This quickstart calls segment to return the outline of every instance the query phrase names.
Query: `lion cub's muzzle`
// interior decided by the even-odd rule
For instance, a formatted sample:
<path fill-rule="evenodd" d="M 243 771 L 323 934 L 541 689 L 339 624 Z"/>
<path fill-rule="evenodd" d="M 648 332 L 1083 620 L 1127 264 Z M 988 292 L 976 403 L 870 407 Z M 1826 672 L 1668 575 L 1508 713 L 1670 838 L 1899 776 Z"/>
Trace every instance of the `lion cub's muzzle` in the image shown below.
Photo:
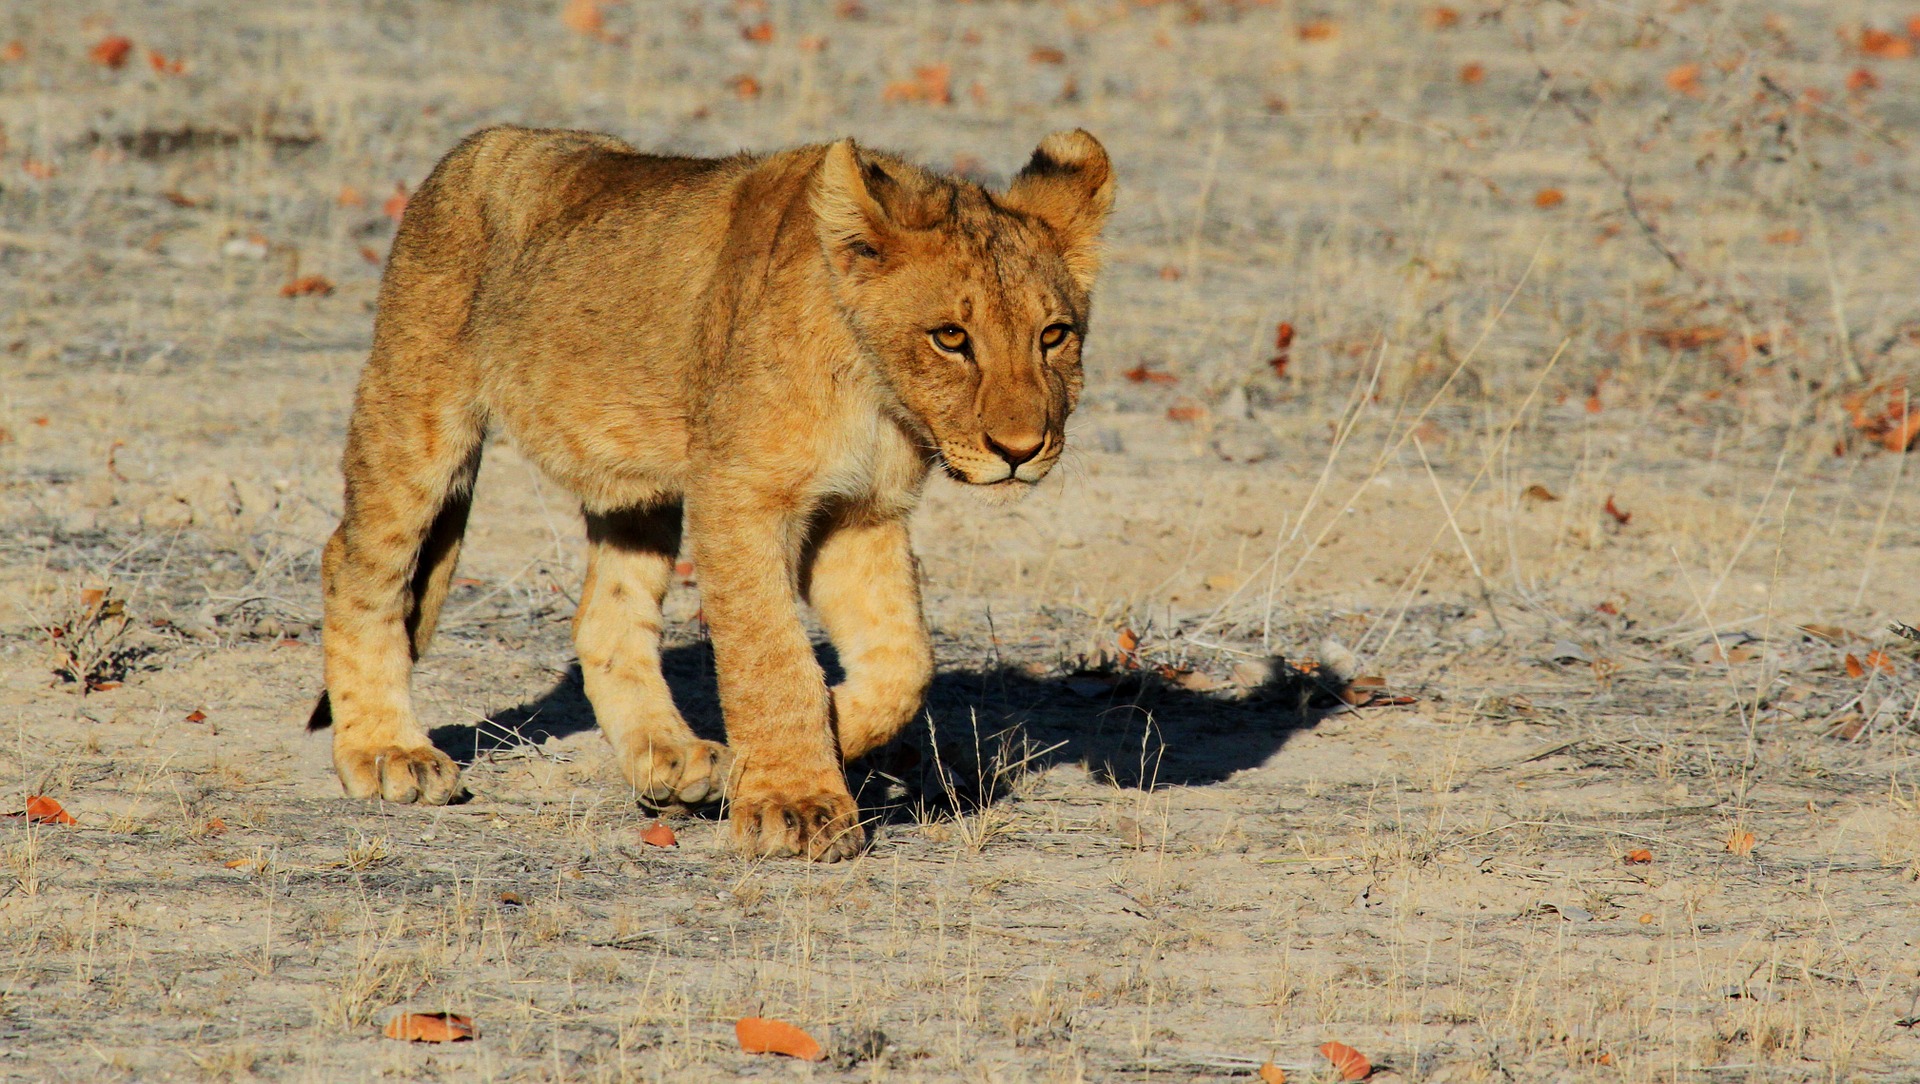
<path fill-rule="evenodd" d="M 985 432 L 971 445 L 942 442 L 941 454 L 950 474 L 959 480 L 972 485 L 989 486 L 1010 483 L 1030 485 L 1039 482 L 1057 461 L 1064 444 L 1063 439 L 1050 433 L 1029 432 Z"/>

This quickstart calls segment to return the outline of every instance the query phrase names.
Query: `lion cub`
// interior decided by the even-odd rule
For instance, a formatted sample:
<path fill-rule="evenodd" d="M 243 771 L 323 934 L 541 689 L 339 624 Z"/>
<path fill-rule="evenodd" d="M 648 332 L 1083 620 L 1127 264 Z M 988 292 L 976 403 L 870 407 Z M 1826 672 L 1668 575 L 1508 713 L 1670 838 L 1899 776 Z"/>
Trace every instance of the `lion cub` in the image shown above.
<path fill-rule="evenodd" d="M 359 384 L 344 455 L 345 513 L 323 554 L 325 686 L 310 726 L 334 725 L 333 761 L 350 796 L 443 804 L 460 792 L 457 766 L 429 742 L 409 702 L 410 669 L 430 640 L 454 570 L 488 426 L 501 425 L 532 460 L 582 501 L 590 550 L 573 636 L 593 710 L 635 791 L 652 802 L 729 800 L 732 840 L 743 853 L 835 860 L 857 853 L 865 837 L 841 766 L 891 740 L 916 712 L 933 670 L 906 523 L 931 467 L 1006 495 L 1030 490 L 1058 459 L 1078 392 L 1099 232 L 1113 200 L 1112 167 L 1099 141 L 1079 130 L 1049 135 L 1003 194 L 842 141 L 763 156 L 699 159 L 650 156 L 603 135 L 500 127 L 475 133 L 441 160 L 407 206 L 380 292 L 371 356 Z M 728 745 L 698 740 L 675 708 L 660 669 L 661 603 L 685 531 L 701 575 L 702 606 L 711 630 Z M 796 606 L 811 603 L 845 665 L 846 681 L 828 689 Z"/>

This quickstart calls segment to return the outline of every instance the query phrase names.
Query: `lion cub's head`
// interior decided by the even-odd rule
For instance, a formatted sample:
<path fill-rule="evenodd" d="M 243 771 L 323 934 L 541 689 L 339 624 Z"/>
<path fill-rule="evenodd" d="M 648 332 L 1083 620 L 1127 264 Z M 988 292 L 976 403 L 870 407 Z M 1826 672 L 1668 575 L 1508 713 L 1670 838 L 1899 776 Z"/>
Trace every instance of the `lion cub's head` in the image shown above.
<path fill-rule="evenodd" d="M 1113 201 L 1112 169 L 1101 143 L 1083 130 L 1054 133 L 1043 141 L 1005 193 L 994 193 L 965 180 L 942 176 L 844 140 L 829 147 L 813 180 L 812 206 L 839 302 L 912 424 L 934 443 L 948 473 L 965 482 L 1017 493 L 1043 478 L 1064 449 L 1065 423 L 1082 386 L 1081 350 L 1098 263 L 1098 234 Z"/>

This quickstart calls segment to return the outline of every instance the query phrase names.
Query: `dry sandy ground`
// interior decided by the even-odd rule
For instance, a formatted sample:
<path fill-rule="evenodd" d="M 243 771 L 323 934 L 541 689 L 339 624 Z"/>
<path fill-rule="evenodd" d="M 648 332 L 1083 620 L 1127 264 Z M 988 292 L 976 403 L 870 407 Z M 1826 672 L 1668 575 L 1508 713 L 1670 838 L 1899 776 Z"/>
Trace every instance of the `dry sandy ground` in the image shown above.
<path fill-rule="evenodd" d="M 1876 3 L 1165 3 L 607 5 L 600 35 L 567 29 L 558 3 L 180 3 L 0 8 L 0 240 L 0 798 L 56 797 L 78 823 L 0 825 L 0 1076 L 9 1079 L 1247 1079 L 1269 1057 L 1297 1079 L 1330 1079 L 1318 1045 L 1338 1039 L 1371 1054 L 1383 1080 L 1758 1080 L 1920 1079 L 1920 660 L 1888 623 L 1920 620 L 1920 495 L 1883 433 L 1920 363 L 1913 180 L 1920 77 L 1901 11 Z M 651 849 L 573 678 L 566 629 L 581 566 L 577 515 L 509 446 L 490 447 L 460 586 L 417 695 L 477 797 L 450 809 L 348 803 L 301 720 L 318 685 L 316 553 L 340 506 L 335 461 L 390 227 L 381 204 L 471 127 L 505 120 L 606 129 L 648 146 L 709 153 L 852 134 L 938 164 L 1003 179 L 1048 129 L 1083 123 L 1108 142 L 1123 178 L 1072 461 L 1029 503 L 998 511 L 936 486 L 917 524 L 943 667 L 924 730 L 860 778 L 879 831 L 870 855 L 829 869 L 730 858 L 711 819 L 680 817 L 678 850 Z M 717 725 L 693 584 L 674 591 L 672 676 L 699 725 Z M 740 1053 L 731 1024 L 748 1013 L 791 1019 L 838 1051 L 818 1066 Z M 398 1009 L 470 1013 L 478 1041 L 434 1048 L 380 1037 Z M 115 33 L 133 44 L 119 70 L 87 55 Z M 1297 329 L 1283 377 L 1269 365 L 1280 320 Z M 332 294 L 282 298 L 282 284 L 317 273 Z M 1363 682 L 1355 709 L 1328 693 L 1338 673 Z"/>

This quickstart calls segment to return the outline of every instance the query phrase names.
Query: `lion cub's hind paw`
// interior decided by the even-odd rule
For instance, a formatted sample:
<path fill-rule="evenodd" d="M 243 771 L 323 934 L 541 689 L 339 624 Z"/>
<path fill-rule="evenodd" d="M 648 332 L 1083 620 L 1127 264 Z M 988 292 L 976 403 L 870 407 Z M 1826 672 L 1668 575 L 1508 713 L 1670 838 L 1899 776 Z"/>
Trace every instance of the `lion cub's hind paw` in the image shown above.
<path fill-rule="evenodd" d="M 734 756 L 727 745 L 696 739 L 683 745 L 648 746 L 630 759 L 625 772 L 641 803 L 657 808 L 677 805 L 690 806 L 718 801 L 723 797 Z"/>
<path fill-rule="evenodd" d="M 347 793 L 352 797 L 364 799 L 382 799 L 389 802 L 443 805 L 465 796 L 458 768 L 450 758 L 433 747 L 403 748 L 388 746 L 342 752 L 336 755 L 336 766 Z"/>
<path fill-rule="evenodd" d="M 731 828 L 735 848 L 744 855 L 769 857 L 802 856 L 815 861 L 833 862 L 853 857 L 865 847 L 866 835 L 859 821 L 858 808 L 850 796 L 825 794 L 798 798 L 775 797 L 734 802 L 731 812 Z"/>

